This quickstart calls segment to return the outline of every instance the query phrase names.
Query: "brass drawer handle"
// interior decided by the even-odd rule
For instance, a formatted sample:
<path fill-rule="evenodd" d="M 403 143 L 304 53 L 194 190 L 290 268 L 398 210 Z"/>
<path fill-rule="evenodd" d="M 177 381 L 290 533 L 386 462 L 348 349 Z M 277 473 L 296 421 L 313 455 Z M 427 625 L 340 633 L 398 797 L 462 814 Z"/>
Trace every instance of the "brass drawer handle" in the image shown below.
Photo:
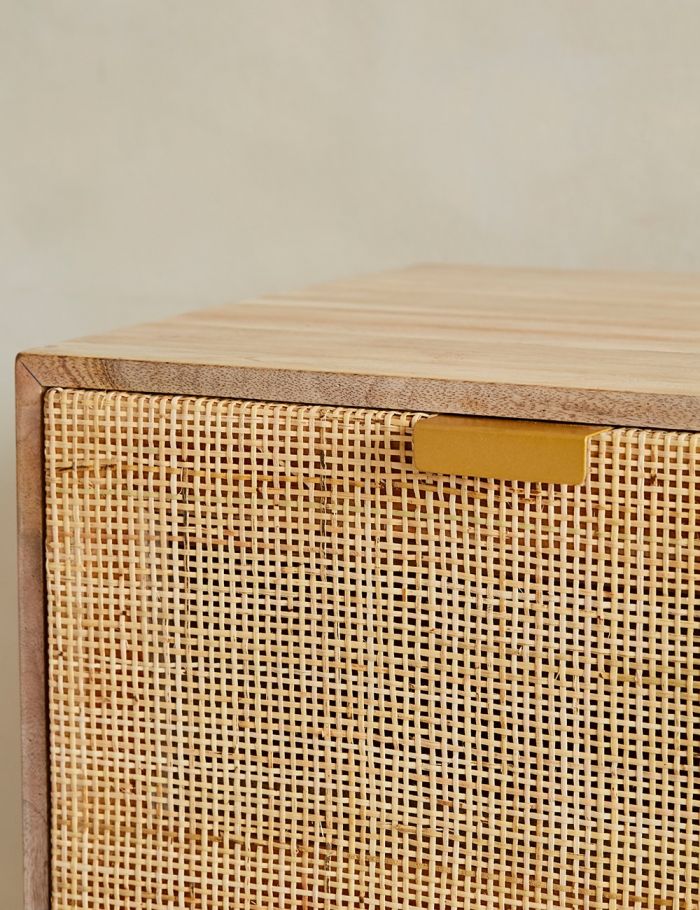
<path fill-rule="evenodd" d="M 611 428 L 598 426 L 490 418 L 440 415 L 419 420 L 413 430 L 413 462 L 420 471 L 535 482 L 564 484 L 579 484 L 585 482 L 587 471 L 587 443 L 590 438 Z"/>

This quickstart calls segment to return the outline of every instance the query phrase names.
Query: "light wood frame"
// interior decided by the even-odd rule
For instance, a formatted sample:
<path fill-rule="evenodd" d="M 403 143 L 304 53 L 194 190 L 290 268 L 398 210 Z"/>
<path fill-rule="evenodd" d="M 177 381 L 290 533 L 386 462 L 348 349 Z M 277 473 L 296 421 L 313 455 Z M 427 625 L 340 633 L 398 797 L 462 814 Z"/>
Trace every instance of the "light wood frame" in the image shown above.
<path fill-rule="evenodd" d="M 42 409 L 44 387 L 19 356 L 16 362 L 17 515 L 18 519 L 18 593 L 19 601 L 22 776 L 22 812 L 24 851 L 24 910 L 48 910 L 50 903 L 49 746 L 47 709 L 46 622 L 44 564 L 43 430 Z"/>

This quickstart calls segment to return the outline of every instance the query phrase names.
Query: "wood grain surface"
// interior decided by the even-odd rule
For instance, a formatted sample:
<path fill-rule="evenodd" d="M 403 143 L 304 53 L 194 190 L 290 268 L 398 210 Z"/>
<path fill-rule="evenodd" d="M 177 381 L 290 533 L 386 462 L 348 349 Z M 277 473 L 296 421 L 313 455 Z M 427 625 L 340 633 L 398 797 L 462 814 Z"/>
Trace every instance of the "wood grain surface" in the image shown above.
<path fill-rule="evenodd" d="M 27 352 L 25 362 L 42 384 L 350 405 L 402 409 L 428 409 L 442 412 L 700 430 L 700 276 L 506 269 L 449 265 L 423 265 L 208 309 Z"/>
<path fill-rule="evenodd" d="M 19 359 L 16 366 L 16 417 L 18 528 L 18 571 L 22 737 L 22 802 L 24 853 L 24 910 L 48 910 L 50 901 L 49 874 L 49 812 L 46 619 L 44 580 L 44 509 L 42 387 Z"/>

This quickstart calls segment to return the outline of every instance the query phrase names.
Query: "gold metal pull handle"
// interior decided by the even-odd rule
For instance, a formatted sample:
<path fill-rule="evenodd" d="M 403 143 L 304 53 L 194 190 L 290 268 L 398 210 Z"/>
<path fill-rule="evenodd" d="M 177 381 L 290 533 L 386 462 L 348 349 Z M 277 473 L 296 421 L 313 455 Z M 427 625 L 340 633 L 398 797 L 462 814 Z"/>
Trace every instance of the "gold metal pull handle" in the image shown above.
<path fill-rule="evenodd" d="M 415 426 L 413 432 L 413 462 L 419 471 L 558 484 L 579 484 L 585 481 L 587 470 L 587 445 L 590 438 L 611 428 L 597 426 L 489 418 L 439 415 L 421 420 Z"/>

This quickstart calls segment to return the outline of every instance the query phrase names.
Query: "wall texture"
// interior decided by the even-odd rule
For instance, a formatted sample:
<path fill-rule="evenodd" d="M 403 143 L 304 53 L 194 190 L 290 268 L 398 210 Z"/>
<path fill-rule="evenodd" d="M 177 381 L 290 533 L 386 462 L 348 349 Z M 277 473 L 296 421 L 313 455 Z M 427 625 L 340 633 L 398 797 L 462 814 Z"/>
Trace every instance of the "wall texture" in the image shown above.
<path fill-rule="evenodd" d="M 2 607 L 0 635 L 0 905 L 11 910 L 20 905 L 20 881 L 11 358 L 19 348 L 281 287 L 420 260 L 449 259 L 487 263 L 700 270 L 700 4 L 692 0 L 453 0 L 274 1 L 97 0 L 0 0 L 0 343 L 2 347 L 0 470 L 0 567 Z"/>

